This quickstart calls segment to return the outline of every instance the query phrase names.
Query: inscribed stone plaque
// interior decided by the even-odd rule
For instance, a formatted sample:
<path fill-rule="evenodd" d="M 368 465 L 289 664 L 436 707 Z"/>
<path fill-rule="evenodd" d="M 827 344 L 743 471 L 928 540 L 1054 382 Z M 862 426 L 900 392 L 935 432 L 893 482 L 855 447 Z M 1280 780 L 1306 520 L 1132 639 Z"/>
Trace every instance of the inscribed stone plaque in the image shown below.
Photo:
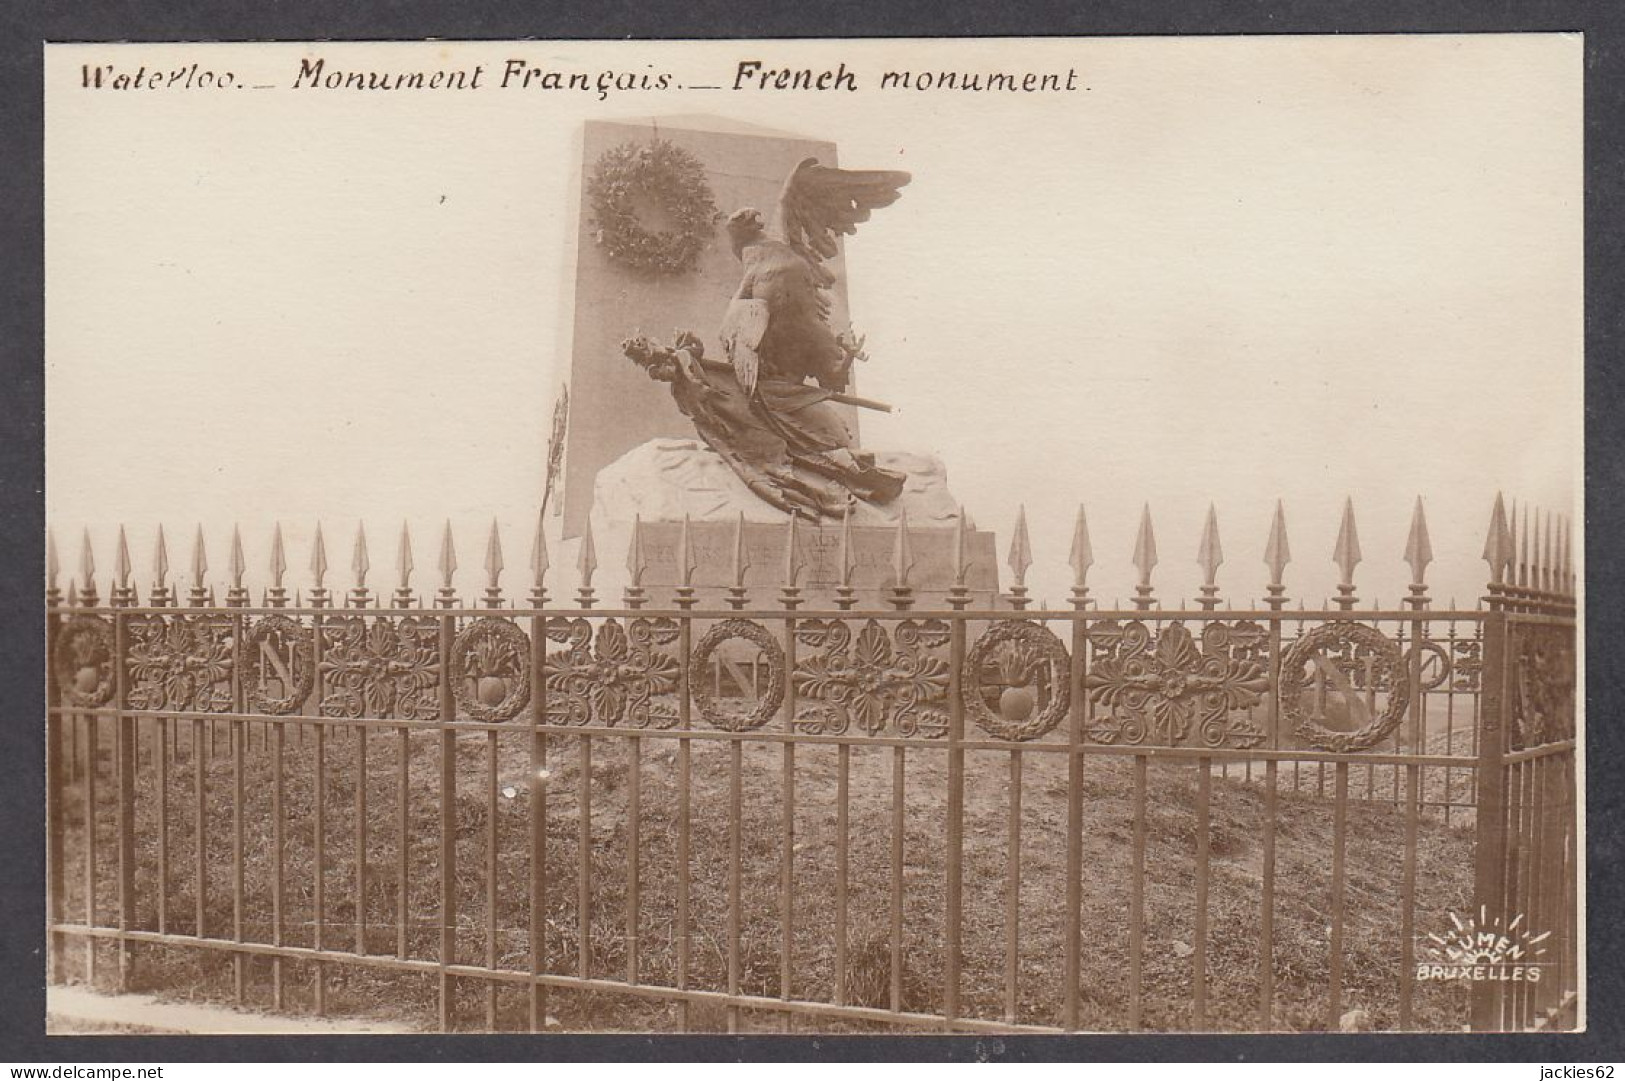
<path fill-rule="evenodd" d="M 691 522 L 690 527 L 691 580 L 703 602 L 722 598 L 724 587 L 733 585 L 737 525 L 723 522 Z M 908 578 L 921 608 L 946 607 L 947 590 L 954 584 L 953 549 L 955 529 L 910 529 L 909 541 L 913 562 Z M 897 530 L 883 527 L 852 527 L 852 587 L 858 591 L 860 607 L 881 605 L 896 580 L 894 565 Z M 798 524 L 796 534 L 801 566 L 797 581 L 809 603 L 822 608 L 840 584 L 841 527 Z M 770 606 L 777 601 L 776 590 L 784 584 L 787 526 L 746 522 L 743 531 L 746 564 L 744 581 L 757 605 Z M 680 523 L 658 522 L 641 524 L 644 563 L 643 587 L 662 593 L 680 581 L 677 554 L 681 530 Z M 973 529 L 966 534 L 967 584 L 975 606 L 990 606 L 999 588 L 994 534 Z"/>

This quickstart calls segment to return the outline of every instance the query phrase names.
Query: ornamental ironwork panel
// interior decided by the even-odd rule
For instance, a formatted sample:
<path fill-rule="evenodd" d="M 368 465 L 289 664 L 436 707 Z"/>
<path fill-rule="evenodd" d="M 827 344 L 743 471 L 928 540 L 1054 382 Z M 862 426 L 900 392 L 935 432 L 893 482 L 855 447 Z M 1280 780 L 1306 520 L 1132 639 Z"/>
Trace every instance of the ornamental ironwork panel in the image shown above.
<path fill-rule="evenodd" d="M 370 617 L 356 616 L 326 616 L 321 626 L 321 687 L 320 714 L 328 717 L 433 720 L 440 716 L 438 689 L 440 677 L 439 637 L 440 621 L 433 616 Z"/>
<path fill-rule="evenodd" d="M 999 739 L 1023 741 L 1037 740 L 1055 728 L 1066 716 L 1071 703 L 1070 656 L 1060 639 L 1041 624 L 1023 620 L 1006 620 L 993 623 L 966 653 L 961 682 L 962 700 L 968 716 L 985 731 Z"/>
<path fill-rule="evenodd" d="M 513 720 L 529 703 L 531 692 L 530 637 L 511 620 L 493 617 L 484 617 L 472 621 L 460 631 L 453 642 L 449 670 L 454 697 L 461 711 L 476 720 L 488 722 Z"/>
<path fill-rule="evenodd" d="M 234 643 L 234 618 L 221 613 L 162 615 L 132 615 L 126 622 L 125 662 L 128 679 L 127 703 L 132 709 L 183 712 L 228 712 L 233 706 L 232 678 Z"/>
<path fill-rule="evenodd" d="M 1301 635 L 1282 656 L 1280 679 L 1280 715 L 1310 747 L 1338 753 L 1368 750 L 1393 734 L 1408 709 L 1410 693 L 1409 664 L 1399 645 L 1374 626 L 1338 621 L 1318 627 Z M 1355 656 L 1366 678 L 1357 680 L 1345 662 Z"/>
<path fill-rule="evenodd" d="M 1248 748 L 1262 743 L 1266 734 L 1252 723 L 1247 711 L 1258 704 L 1269 687 L 1267 664 L 1269 642 L 1265 628 L 1251 621 L 1205 623 L 1200 645 L 1182 622 L 1172 622 L 1155 635 L 1146 623 L 1137 620 L 1122 624 L 1109 620 L 1089 626 L 1091 660 L 1086 685 L 1097 711 L 1086 732 L 1094 742 Z"/>
<path fill-rule="evenodd" d="M 78 616 L 66 621 L 56 633 L 52 662 L 59 693 L 68 705 L 84 708 L 96 708 L 106 705 L 111 699 L 115 689 L 114 666 L 114 636 L 112 626 L 104 619 L 88 616 Z"/>
<path fill-rule="evenodd" d="M 809 619 L 796 625 L 796 640 L 818 651 L 798 659 L 794 675 L 796 692 L 818 702 L 795 717 L 795 729 L 812 734 L 844 734 L 852 726 L 872 737 L 889 731 L 899 736 L 937 738 L 948 733 L 948 716 L 945 709 L 950 679 L 950 662 L 934 654 L 951 640 L 948 624 L 940 620 L 903 620 L 889 631 L 875 619 L 865 621 L 855 637 L 847 621 Z"/>
<path fill-rule="evenodd" d="M 765 667 L 765 683 L 752 708 L 744 711 L 725 707 L 723 696 L 714 693 L 704 678 L 691 681 L 691 696 L 700 716 L 713 727 L 736 732 L 758 729 L 767 723 L 782 705 L 786 691 L 786 663 L 783 650 L 770 632 L 762 625 L 753 621 L 735 618 L 723 620 L 714 625 L 695 646 L 689 660 L 690 672 L 707 673 L 714 660 L 727 660 L 724 644 L 743 641 L 747 648 L 753 647 Z"/>
<path fill-rule="evenodd" d="M 1451 658 L 1450 689 L 1456 692 L 1477 694 L 1481 687 L 1483 663 L 1482 640 L 1476 637 L 1472 639 L 1459 639 L 1451 642 Z"/>
<path fill-rule="evenodd" d="M 560 706 L 565 724 L 669 728 L 676 724 L 681 714 L 671 697 L 679 685 L 681 662 L 666 648 L 679 638 L 679 625 L 670 617 L 636 618 L 623 625 L 611 617 L 594 630 L 588 619 L 555 617 L 545 623 L 547 638 L 565 645 L 563 651 L 549 652 L 544 665 L 550 715 Z"/>
<path fill-rule="evenodd" d="M 1565 626 L 1514 622 L 1511 626 L 1512 681 L 1509 737 L 1514 750 L 1572 739 L 1575 733 L 1576 660 L 1573 629 Z"/>
<path fill-rule="evenodd" d="M 315 673 L 315 643 L 313 629 L 286 615 L 272 614 L 251 623 L 245 636 L 244 670 L 248 708 L 254 712 L 280 716 L 296 713 L 302 709 L 313 690 Z"/>

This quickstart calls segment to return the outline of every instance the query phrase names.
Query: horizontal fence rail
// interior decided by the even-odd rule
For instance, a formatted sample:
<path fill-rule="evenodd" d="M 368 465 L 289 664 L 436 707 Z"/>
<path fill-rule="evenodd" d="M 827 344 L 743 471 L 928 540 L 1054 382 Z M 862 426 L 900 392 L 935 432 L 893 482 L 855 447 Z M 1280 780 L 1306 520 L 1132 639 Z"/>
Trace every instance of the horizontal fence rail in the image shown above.
<path fill-rule="evenodd" d="M 452 589 L 449 530 L 430 608 L 411 591 L 408 539 L 395 592 L 373 596 L 361 537 L 347 595 L 329 594 L 319 532 L 310 587 L 289 598 L 279 532 L 263 603 L 252 606 L 235 538 L 226 604 L 216 604 L 196 547 L 190 595 L 169 588 L 161 543 L 148 603 L 135 597 L 123 542 L 105 605 L 87 552 L 67 596 L 49 589 L 50 938 L 52 977 L 156 987 L 183 978 L 243 1003 L 331 1014 L 392 1008 L 450 1030 L 604 1029 L 1060 1031 L 1519 1028 L 1562 1023 L 1576 993 L 1573 585 L 1563 545 L 1517 542 L 1498 501 L 1486 554 L 1493 579 L 1480 609 L 1432 609 L 1421 574 L 1431 556 L 1419 507 L 1407 553 L 1416 573 L 1404 608 L 1355 611 L 1352 510 L 1338 544 L 1346 573 L 1335 605 L 1289 610 L 1280 579 L 1287 553 L 1279 511 L 1267 559 L 1273 576 L 1263 608 L 1222 608 L 1215 586 L 1217 526 L 1204 531 L 1205 588 L 1193 609 L 1156 606 L 1148 516 L 1135 549 L 1142 582 L 1130 608 L 1099 609 L 1085 584 L 1092 557 L 1080 512 L 1070 608 L 1035 609 L 1025 594 L 1025 522 L 1011 553 L 1016 582 L 997 607 L 975 607 L 961 576 L 942 609 L 916 608 L 902 524 L 894 583 L 877 593 L 803 594 L 791 525 L 782 587 L 703 596 L 686 579 L 656 599 L 641 581 L 636 527 L 620 608 L 596 598 L 589 536 L 574 598 L 558 605 L 546 594 L 547 552 L 539 532 L 523 604 L 503 596 L 500 540 L 490 535 L 485 593 L 469 605 Z M 1447 973 L 1493 948 L 1538 978 L 1499 981 Z"/>

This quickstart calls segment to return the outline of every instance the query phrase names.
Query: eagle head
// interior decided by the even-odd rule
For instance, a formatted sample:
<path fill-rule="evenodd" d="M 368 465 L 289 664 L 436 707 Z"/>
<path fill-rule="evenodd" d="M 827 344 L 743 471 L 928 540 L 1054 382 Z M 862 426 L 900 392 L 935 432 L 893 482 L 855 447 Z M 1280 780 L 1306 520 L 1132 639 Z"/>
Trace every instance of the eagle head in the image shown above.
<path fill-rule="evenodd" d="M 758 209 L 746 207 L 738 210 L 728 217 L 725 224 L 732 250 L 736 258 L 740 258 L 744 249 L 762 236 L 765 230 L 764 217 Z"/>

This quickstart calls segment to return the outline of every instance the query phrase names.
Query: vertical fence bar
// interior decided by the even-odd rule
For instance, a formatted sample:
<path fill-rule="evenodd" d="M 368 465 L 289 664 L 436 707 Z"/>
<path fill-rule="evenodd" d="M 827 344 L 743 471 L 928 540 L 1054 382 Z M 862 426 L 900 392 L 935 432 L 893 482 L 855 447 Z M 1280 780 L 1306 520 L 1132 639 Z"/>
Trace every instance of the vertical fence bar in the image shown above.
<path fill-rule="evenodd" d="M 246 695 L 242 673 L 245 656 L 243 645 L 246 622 L 242 614 L 235 614 L 232 621 L 233 662 L 232 667 L 232 691 L 233 709 L 239 716 L 228 722 L 231 744 L 232 790 L 232 901 L 233 907 L 232 930 L 234 942 L 244 942 L 245 872 L 245 854 L 244 809 L 245 791 L 244 766 L 245 741 L 249 734 L 247 724 L 240 715 L 247 711 Z M 232 956 L 235 999 L 240 1006 L 246 1001 L 247 954 L 235 950 Z"/>
<path fill-rule="evenodd" d="M 46 690 L 46 804 L 47 826 L 47 914 L 51 930 L 48 935 L 47 978 L 52 985 L 65 982 L 65 936 L 55 929 L 66 920 L 65 828 L 64 790 L 68 773 L 65 762 L 63 700 L 57 681 L 56 652 L 60 645 L 59 637 L 62 620 L 55 610 L 61 601 L 54 582 L 47 595 Z"/>
<path fill-rule="evenodd" d="M 781 843 L 781 871 L 779 904 L 781 928 L 779 993 L 782 1000 L 789 1001 L 792 997 L 794 971 L 795 906 L 794 901 L 795 867 L 796 749 L 793 740 L 787 738 L 782 747 L 781 785 L 783 824 Z M 788 533 L 785 583 L 781 591 L 781 602 L 786 608 L 782 639 L 787 677 L 782 717 L 786 736 L 793 735 L 798 704 L 794 675 L 798 660 L 794 609 L 800 602 L 796 579 L 799 554 L 796 546 L 795 520 L 792 516 Z M 783 1032 L 794 1032 L 794 1014 L 787 1010 L 781 1014 Z"/>
<path fill-rule="evenodd" d="M 849 847 L 849 816 L 850 744 L 842 742 L 837 745 L 836 830 L 836 903 L 834 999 L 836 1005 L 845 1005 L 847 1000 L 848 941 Z M 953 963 L 954 955 L 950 949 L 949 960 Z"/>
<path fill-rule="evenodd" d="M 634 735 L 626 738 L 627 750 L 626 781 L 627 786 L 626 889 L 625 920 L 626 950 L 626 982 L 634 985 L 639 982 L 639 948 L 641 907 L 640 890 L 641 806 L 642 738 Z"/>
<path fill-rule="evenodd" d="M 168 915 L 169 873 L 170 865 L 168 808 L 169 768 L 173 761 L 174 749 L 173 734 L 173 719 L 165 717 L 155 718 L 158 743 L 155 758 L 156 779 L 157 855 L 157 929 L 160 934 L 167 934 L 169 929 Z"/>
<path fill-rule="evenodd" d="M 410 917 L 408 906 L 408 888 L 410 869 L 411 832 L 410 827 L 410 784 L 409 771 L 411 755 L 410 730 L 403 727 L 396 730 L 397 757 L 396 826 L 397 847 L 396 888 L 396 956 L 402 960 L 408 957 L 410 946 L 408 932 Z"/>
<path fill-rule="evenodd" d="M 451 680 L 451 657 L 455 635 L 456 616 L 444 614 L 439 618 L 438 651 L 439 668 L 440 800 L 440 921 L 437 957 L 439 968 L 437 994 L 439 1031 L 448 1033 L 455 1028 L 454 981 L 447 968 L 456 962 L 457 899 L 456 874 L 456 768 L 457 740 L 455 728 L 456 706 Z"/>
<path fill-rule="evenodd" d="M 1013 1024 L 1017 1018 L 1020 950 L 1021 823 L 1023 767 L 1022 752 L 1014 749 L 1009 752 L 1009 815 L 1007 839 L 1007 869 L 1005 971 L 1005 1021 Z"/>
<path fill-rule="evenodd" d="M 1207 946 L 1209 917 L 1210 863 L 1211 796 L 1212 784 L 1211 758 L 1202 757 L 1197 760 L 1196 847 L 1196 884 L 1192 963 L 1193 997 L 1193 1029 L 1203 1031 L 1207 1024 Z"/>
<path fill-rule="evenodd" d="M 99 733 L 99 715 L 87 712 L 83 716 L 86 733 L 85 746 L 85 765 L 83 774 L 85 815 L 85 843 L 86 855 L 83 875 L 87 926 L 97 926 L 96 883 L 96 871 L 99 863 L 96 813 Z M 85 967 L 87 984 L 94 989 L 97 981 L 96 939 L 88 936 L 85 940 Z"/>
<path fill-rule="evenodd" d="M 193 828 L 195 844 L 195 933 L 198 938 L 207 937 L 206 918 L 207 883 L 207 857 L 208 847 L 206 831 L 207 770 L 208 748 L 206 741 L 208 723 L 199 717 L 193 721 L 192 759 L 194 778 Z"/>
<path fill-rule="evenodd" d="M 118 806 L 119 930 L 126 931 L 134 929 L 136 917 L 135 783 L 136 755 L 136 716 L 126 712 L 126 679 L 123 661 L 128 645 L 128 631 L 124 617 L 116 610 L 113 614 L 115 653 L 113 703 L 117 711 L 115 722 L 115 758 L 118 788 Z M 121 938 L 117 952 L 119 988 L 128 991 L 133 978 L 132 955 L 129 941 Z M 133 603 L 133 595 L 115 589 L 113 603 Z"/>
<path fill-rule="evenodd" d="M 904 861 L 905 801 L 906 780 L 905 749 L 901 746 L 892 746 L 892 789 L 890 911 L 890 1010 L 898 1013 L 902 1008 Z"/>
<path fill-rule="evenodd" d="M 584 733 L 578 739 L 579 749 L 577 847 L 577 961 L 578 975 L 584 979 L 591 975 L 591 939 L 592 881 L 591 856 L 592 847 L 591 816 L 593 757 L 592 736 Z"/>
<path fill-rule="evenodd" d="M 368 829 L 368 801 L 367 790 L 369 779 L 368 753 L 369 727 L 359 724 L 354 726 L 356 787 L 354 794 L 354 828 L 355 952 L 359 955 L 367 955 L 367 867 Z"/>
<path fill-rule="evenodd" d="M 1133 833 L 1131 867 L 1129 933 L 1130 996 L 1129 1023 L 1131 1030 L 1140 1030 L 1143 1020 L 1143 990 L 1144 914 L 1147 796 L 1147 768 L 1148 756 L 1142 753 L 1134 755 L 1133 792 Z"/>
<path fill-rule="evenodd" d="M 741 837 L 743 810 L 742 777 L 742 740 L 736 738 L 729 740 L 729 819 L 727 880 L 727 990 L 730 995 L 739 995 L 741 970 L 741 915 L 742 893 L 741 870 Z M 740 1012 L 737 1006 L 730 1005 L 727 1009 L 727 1029 L 730 1034 L 739 1032 Z"/>
<path fill-rule="evenodd" d="M 1274 948 L 1276 845 L 1279 779 L 1278 761 L 1272 757 L 1265 764 L 1264 795 L 1264 815 L 1261 862 L 1260 917 L 1259 1027 L 1262 1032 L 1274 1031 Z M 1282 621 L 1280 612 L 1285 602 L 1283 586 L 1272 582 L 1266 602 L 1271 610 L 1269 621 L 1269 693 L 1266 700 L 1267 745 L 1276 751 L 1280 748 L 1279 688 L 1281 683 Z M 1292 765 L 1295 783 L 1299 764 L 1295 761 Z"/>
<path fill-rule="evenodd" d="M 325 726 L 318 722 L 299 726 L 301 745 L 313 737 L 313 824 L 312 943 L 317 950 L 322 949 L 324 926 L 325 839 Z M 309 601 L 316 610 L 312 616 L 312 630 L 314 673 L 314 713 L 320 718 L 326 688 L 323 670 L 325 618 L 319 610 L 326 604 L 325 590 L 318 585 Z M 326 1013 L 326 974 L 324 964 L 319 960 L 312 963 L 314 1009 L 318 1016 Z M 321 551 L 320 535 L 318 531 L 317 550 Z"/>
<path fill-rule="evenodd" d="M 285 755 L 286 721 L 280 719 L 274 723 L 272 733 L 272 847 L 271 876 L 272 944 L 278 947 L 285 945 Z M 283 962 L 280 955 L 272 955 L 272 1000 L 274 1008 L 280 1011 L 286 1009 Z"/>
<path fill-rule="evenodd" d="M 1064 940 L 1063 944 L 1065 989 L 1063 1027 L 1070 1032 L 1079 1028 L 1081 965 L 1081 952 L 1083 764 L 1082 746 L 1087 722 L 1087 629 L 1083 613 L 1086 595 L 1080 586 L 1074 588 L 1076 613 L 1071 621 L 1071 659 L 1069 677 L 1071 692 L 1071 705 L 1068 721 L 1067 831 Z"/>
<path fill-rule="evenodd" d="M 487 817 L 485 875 L 486 879 L 485 902 L 485 965 L 490 970 L 496 969 L 498 924 L 497 915 L 497 889 L 499 830 L 498 784 L 499 780 L 499 736 L 495 730 L 487 730 Z M 485 982 L 486 1000 L 486 1030 L 493 1033 L 497 1027 L 497 982 L 488 978 Z"/>
<path fill-rule="evenodd" d="M 1401 962 L 1398 1025 L 1403 1032 L 1412 1027 L 1415 968 L 1415 920 L 1419 807 L 1421 798 L 1420 765 L 1413 763 L 1406 766 L 1406 782 L 1404 844 L 1401 896 Z"/>
<path fill-rule="evenodd" d="M 686 735 L 678 740 L 677 771 L 677 913 L 677 958 L 676 981 L 679 990 L 687 990 L 689 983 L 691 940 L 690 889 L 691 785 L 691 740 Z M 692 722 L 691 678 L 692 620 L 685 607 L 679 626 L 679 723 L 682 731 L 689 732 Z M 678 1003 L 679 1022 L 682 1032 L 690 1031 L 689 1001 L 685 998 Z"/>
<path fill-rule="evenodd" d="M 1550 880 L 1550 870 L 1546 858 L 1545 834 L 1546 818 L 1544 782 L 1546 759 L 1530 763 L 1530 782 L 1532 862 L 1531 884 L 1524 910 L 1526 932 L 1530 935 L 1538 934 L 1544 928 L 1546 915 L 1544 892 Z M 1539 985 L 1526 983 L 1522 990 L 1525 998 L 1525 1024 L 1530 1025 L 1535 1023 L 1538 1011 Z"/>
<path fill-rule="evenodd" d="M 1497 571 L 1489 590 L 1489 608 L 1483 618 L 1483 663 L 1477 725 L 1477 762 L 1475 767 L 1476 817 L 1474 871 L 1474 909 L 1498 917 L 1501 913 L 1506 877 L 1505 777 L 1502 763 L 1505 746 L 1505 727 L 1503 719 L 1509 686 L 1507 655 L 1507 618 Z M 1499 1002 L 1495 981 L 1475 981 L 1472 991 L 1471 1026 L 1474 1031 L 1493 1031 L 1498 1024 Z"/>
<path fill-rule="evenodd" d="M 1345 759 L 1335 764 L 1333 848 L 1328 984 L 1328 1031 L 1339 1030 L 1342 1011 L 1343 946 L 1346 896 L 1346 851 L 1349 765 Z"/>
<path fill-rule="evenodd" d="M 948 729 L 945 911 L 944 1010 L 947 1030 L 952 1031 L 961 1009 L 963 905 L 964 789 L 965 785 L 964 712 L 962 697 L 963 666 L 966 649 L 965 620 L 957 619 L 950 624 L 949 725 Z M 847 872 L 847 792 L 848 776 L 847 745 L 841 744 L 838 782 L 839 822 L 838 877 L 841 884 L 840 935 L 837 946 L 838 994 L 844 984 L 846 931 L 844 890 Z"/>
<path fill-rule="evenodd" d="M 326 724 L 316 723 L 314 727 L 313 764 L 313 880 L 312 899 L 313 909 L 313 945 L 318 952 L 325 948 L 326 914 L 325 882 L 326 878 L 326 768 L 327 728 Z M 320 1016 L 326 1016 L 326 970 L 323 962 L 317 961 L 313 966 L 315 1012 Z"/>
<path fill-rule="evenodd" d="M 529 807 L 530 815 L 529 932 L 529 963 L 531 978 L 528 988 L 529 1030 L 534 1033 L 545 1030 L 549 989 L 537 979 L 547 968 L 547 918 L 546 895 L 547 861 L 547 789 L 549 781 L 547 734 L 541 727 L 547 723 L 546 617 L 541 611 L 546 598 L 539 581 L 531 600 L 536 612 L 531 621 L 531 668 L 532 676 Z"/>

